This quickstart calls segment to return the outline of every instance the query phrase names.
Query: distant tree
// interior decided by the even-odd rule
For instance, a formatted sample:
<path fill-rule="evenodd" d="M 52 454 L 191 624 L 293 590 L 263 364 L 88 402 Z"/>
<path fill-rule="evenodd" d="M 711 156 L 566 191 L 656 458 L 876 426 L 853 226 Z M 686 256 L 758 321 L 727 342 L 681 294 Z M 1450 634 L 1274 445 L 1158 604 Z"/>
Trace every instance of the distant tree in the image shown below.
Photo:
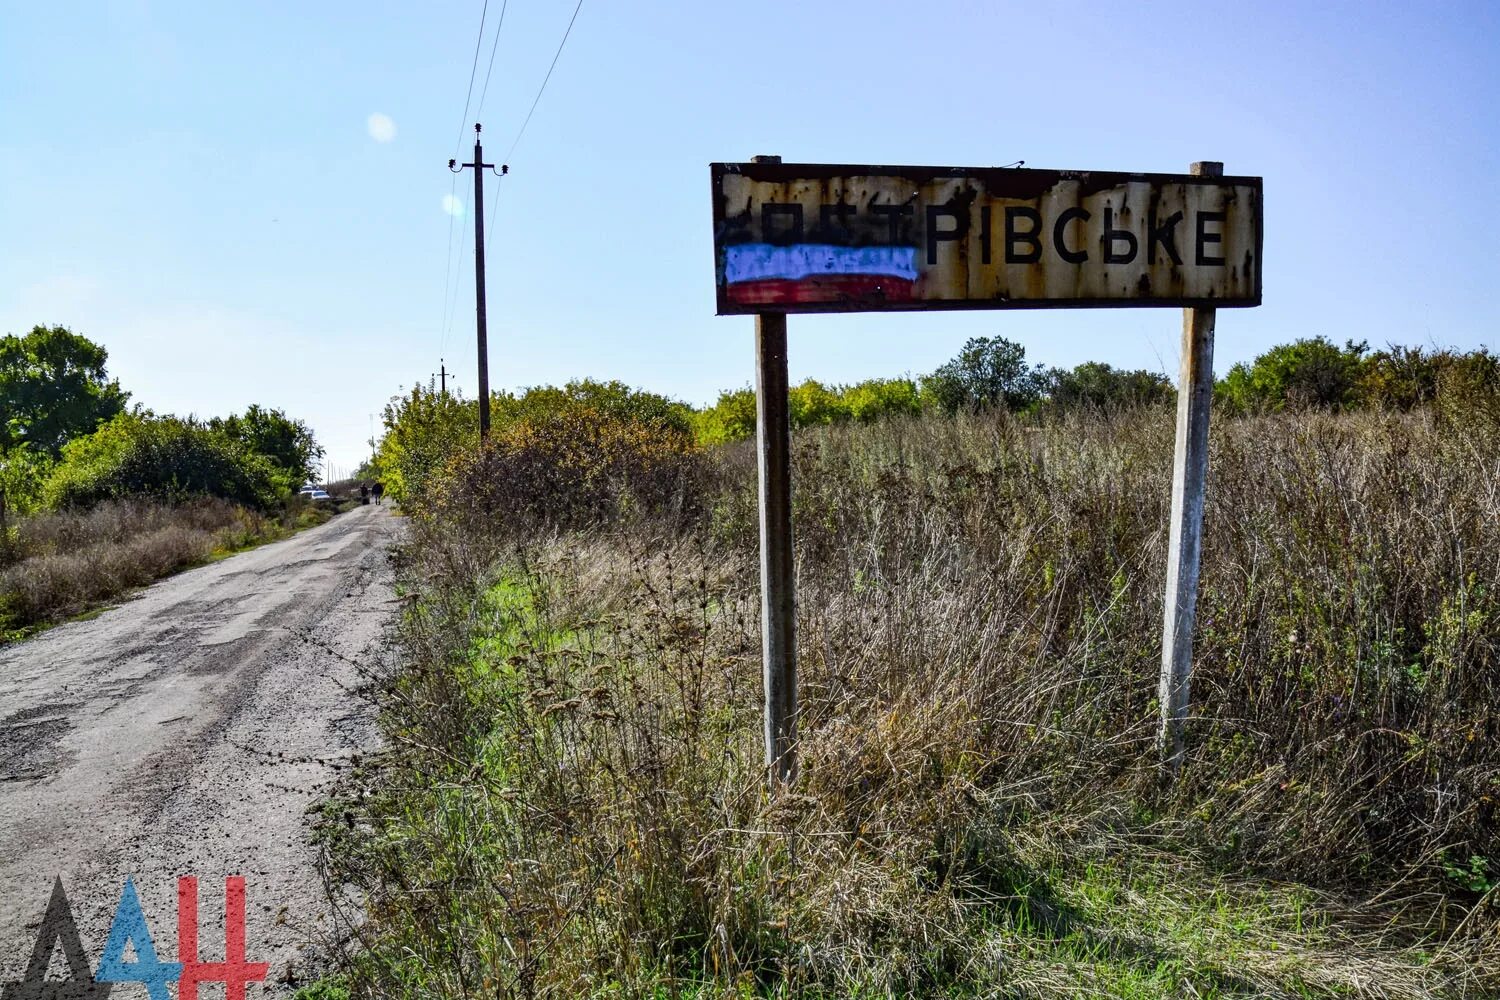
<path fill-rule="evenodd" d="M 53 464 L 50 456 L 22 443 L 0 454 L 0 552 L 8 543 L 8 527 L 12 518 L 33 513 L 40 504 L 44 484 Z"/>
<path fill-rule="evenodd" d="M 1360 404 L 1360 389 L 1366 365 L 1367 343 L 1350 341 L 1342 348 L 1320 336 L 1277 346 L 1257 357 L 1252 364 L 1237 363 L 1216 386 L 1215 395 L 1226 407 L 1242 412 L 1309 408 L 1346 409 Z"/>
<path fill-rule="evenodd" d="M 752 437 L 756 431 L 757 411 L 756 394 L 753 388 L 746 386 L 739 389 L 721 392 L 715 404 L 696 413 L 693 420 L 695 437 L 700 445 L 713 445 L 742 440 Z"/>
<path fill-rule="evenodd" d="M 1042 365 L 1030 366 L 1025 363 L 1025 348 L 1020 344 L 998 337 L 969 339 L 956 357 L 922 380 L 921 392 L 929 403 L 949 413 L 965 408 L 1003 406 L 1012 411 L 1025 410 L 1039 400 L 1046 385 L 1046 378 Z"/>
<path fill-rule="evenodd" d="M 198 421 L 140 413 L 121 413 L 92 434 L 68 441 L 43 490 L 47 505 L 56 508 L 89 508 L 103 501 L 142 497 L 175 503 L 198 497 L 217 497 L 261 509 L 272 508 L 280 496 L 274 468 L 268 459 Z"/>
<path fill-rule="evenodd" d="M 547 385 L 527 388 L 518 395 L 499 393 L 492 400 L 495 424 L 500 425 L 516 420 L 545 418 L 586 408 L 613 418 L 690 433 L 693 412 L 689 406 L 659 394 L 632 388 L 619 380 L 601 381 L 583 379 L 572 381 L 561 387 Z"/>
<path fill-rule="evenodd" d="M 252 452 L 266 457 L 277 471 L 280 485 L 293 490 L 315 477 L 318 463 L 325 451 L 317 443 L 311 430 L 303 421 L 287 417 L 282 410 L 265 408 L 252 403 L 243 414 L 211 419 L 208 427 L 245 447 Z"/>
<path fill-rule="evenodd" d="M 106 372 L 107 349 L 66 328 L 37 326 L 24 336 L 8 335 L 0 339 L 0 451 L 7 451 L 23 442 L 56 458 L 67 440 L 92 433 L 97 427 L 123 411 L 129 396 Z"/>
<path fill-rule="evenodd" d="M 1053 368 L 1049 374 L 1048 398 L 1051 404 L 1060 409 L 1094 408 L 1105 409 L 1155 404 L 1167 401 L 1175 397 L 1171 381 L 1164 375 L 1146 370 L 1122 370 L 1100 362 L 1085 362 L 1070 370 Z"/>
<path fill-rule="evenodd" d="M 814 379 L 810 378 L 789 390 L 789 404 L 792 426 L 797 428 L 830 424 L 847 420 L 851 415 L 838 389 L 831 389 Z"/>
<path fill-rule="evenodd" d="M 440 392 L 435 385 L 414 386 L 408 395 L 393 398 L 383 410 L 384 433 L 380 440 L 373 466 L 386 491 L 399 503 L 419 506 L 449 460 L 459 452 L 475 448 L 478 443 L 478 402 L 465 400 L 455 392 Z"/>
<path fill-rule="evenodd" d="M 852 385 L 843 391 L 842 396 L 851 416 L 855 421 L 868 422 L 888 416 L 902 414 L 910 415 L 920 411 L 920 398 L 917 384 L 909 378 L 880 379 L 876 378 Z"/>
<path fill-rule="evenodd" d="M 1366 405 L 1387 409 L 1409 410 L 1430 402 L 1436 398 L 1440 373 L 1451 356 L 1448 352 L 1425 352 L 1421 347 L 1406 347 L 1394 344 L 1370 355 L 1362 373 L 1360 395 Z"/>

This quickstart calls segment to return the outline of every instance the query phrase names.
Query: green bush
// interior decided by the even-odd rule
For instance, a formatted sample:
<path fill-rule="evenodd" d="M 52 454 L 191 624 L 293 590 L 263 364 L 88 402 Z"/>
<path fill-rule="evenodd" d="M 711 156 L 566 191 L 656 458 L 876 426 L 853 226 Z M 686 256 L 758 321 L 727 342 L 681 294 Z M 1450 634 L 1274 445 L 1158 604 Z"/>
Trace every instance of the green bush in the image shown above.
<path fill-rule="evenodd" d="M 265 457 L 254 454 L 240 444 L 194 421 L 140 414 L 120 414 L 91 435 L 71 441 L 62 448 L 62 458 L 43 489 L 47 505 L 54 508 L 87 508 L 107 500 L 147 497 L 173 503 L 196 497 L 216 497 L 259 509 L 269 509 L 279 501 L 274 468 Z"/>
<path fill-rule="evenodd" d="M 251 452 L 265 457 L 276 470 L 277 485 L 281 492 L 295 492 L 316 475 L 318 461 L 325 452 L 316 442 L 313 433 L 305 422 L 288 417 L 283 411 L 251 404 L 243 414 L 209 420 L 209 428 L 242 445 Z"/>
<path fill-rule="evenodd" d="M 429 486 L 455 453 L 478 446 L 478 408 L 476 402 L 465 400 L 460 396 L 417 385 L 406 396 L 393 398 L 383 411 L 384 434 L 378 446 L 371 470 L 383 485 L 385 491 L 398 503 L 405 505 L 418 504 Z"/>
<path fill-rule="evenodd" d="M 1049 374 L 1048 400 L 1052 408 L 1062 410 L 1085 408 L 1112 410 L 1134 406 L 1159 404 L 1172 400 L 1175 394 L 1171 381 L 1162 374 L 1145 370 L 1122 370 L 1100 362 L 1085 362 L 1070 370 L 1053 368 Z"/>
<path fill-rule="evenodd" d="M 1027 365 L 1024 345 L 998 338 L 972 338 L 965 343 L 959 354 L 922 380 L 921 392 L 924 404 L 951 414 L 963 409 L 1002 407 L 1013 412 L 1026 410 L 1038 402 L 1046 385 L 1046 378 L 1041 365 Z"/>
<path fill-rule="evenodd" d="M 34 513 L 41 504 L 43 487 L 54 463 L 48 454 L 25 445 L 20 445 L 0 453 L 0 535 L 5 532 L 12 518 Z M 0 536 L 0 543 L 6 540 Z"/>
<path fill-rule="evenodd" d="M 720 393 L 717 403 L 694 414 L 693 424 L 695 437 L 700 445 L 710 446 L 748 439 L 756 433 L 757 410 L 755 390 L 748 386 L 739 389 Z"/>
<path fill-rule="evenodd" d="M 606 417 L 667 429 L 686 434 L 692 431 L 693 415 L 691 407 L 662 395 L 632 388 L 616 379 L 606 382 L 584 379 L 571 381 L 562 387 L 538 386 L 527 388 L 519 395 L 496 393 L 492 402 L 492 416 L 497 428 L 524 421 L 544 420 L 583 408 Z"/>
<path fill-rule="evenodd" d="M 895 415 L 913 415 L 921 411 L 920 395 L 917 384 L 909 378 L 877 379 L 863 381 L 849 387 L 842 392 L 844 402 L 852 419 L 864 423 Z"/>
<path fill-rule="evenodd" d="M 1316 408 L 1339 410 L 1353 408 L 1361 402 L 1360 386 L 1365 369 L 1367 344 L 1350 341 L 1342 348 L 1320 336 L 1277 346 L 1258 356 L 1252 364 L 1237 363 L 1215 387 L 1216 401 L 1235 412 L 1255 413 Z"/>

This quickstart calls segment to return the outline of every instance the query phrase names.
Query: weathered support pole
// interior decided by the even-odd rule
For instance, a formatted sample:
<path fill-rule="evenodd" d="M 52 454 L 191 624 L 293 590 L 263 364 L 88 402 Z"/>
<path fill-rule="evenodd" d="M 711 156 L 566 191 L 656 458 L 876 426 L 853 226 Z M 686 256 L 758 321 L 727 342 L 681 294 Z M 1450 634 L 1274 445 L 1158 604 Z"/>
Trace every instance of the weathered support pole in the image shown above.
<path fill-rule="evenodd" d="M 1184 308 L 1164 611 L 1163 642 L 1159 693 L 1161 715 L 1160 746 L 1165 773 L 1173 777 L 1181 768 L 1185 751 L 1184 728 L 1189 708 L 1194 626 L 1196 615 L 1208 457 L 1210 411 L 1213 389 L 1213 353 L 1216 310 L 1212 308 Z M 1193 164 L 1189 172 L 1196 176 L 1223 176 L 1223 163 L 1207 161 Z"/>
<path fill-rule="evenodd" d="M 756 316 L 757 372 L 757 418 L 761 561 L 763 664 L 765 700 L 765 758 L 771 785 L 790 785 L 796 778 L 797 690 L 795 640 L 795 582 L 792 545 L 790 451 L 791 447 L 786 314 L 767 313 Z"/>
<path fill-rule="evenodd" d="M 787 346 L 787 321 L 785 313 L 760 313 L 756 319 L 757 436 L 759 478 L 765 750 L 768 781 L 773 789 L 790 785 L 796 777 L 797 682 L 795 628 L 795 579 L 793 561 L 791 510 L 791 435 Z M 780 156 L 755 156 L 754 162 L 780 163 Z"/>

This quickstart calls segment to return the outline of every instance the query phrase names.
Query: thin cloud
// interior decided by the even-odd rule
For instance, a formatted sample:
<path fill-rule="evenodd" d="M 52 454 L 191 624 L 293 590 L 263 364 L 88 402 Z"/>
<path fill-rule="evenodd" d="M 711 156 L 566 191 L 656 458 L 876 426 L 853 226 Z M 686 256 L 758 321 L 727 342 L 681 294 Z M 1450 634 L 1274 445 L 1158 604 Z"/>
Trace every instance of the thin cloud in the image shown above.
<path fill-rule="evenodd" d="M 460 217 L 464 214 L 464 204 L 460 199 L 450 194 L 442 197 L 442 207 L 444 211 L 451 216 Z"/>

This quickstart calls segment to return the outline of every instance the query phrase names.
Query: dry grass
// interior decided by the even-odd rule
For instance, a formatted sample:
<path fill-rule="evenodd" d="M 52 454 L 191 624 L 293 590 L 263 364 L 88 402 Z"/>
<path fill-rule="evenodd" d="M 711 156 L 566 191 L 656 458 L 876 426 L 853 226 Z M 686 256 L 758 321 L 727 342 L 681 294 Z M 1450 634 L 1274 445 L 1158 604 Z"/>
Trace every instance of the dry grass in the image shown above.
<path fill-rule="evenodd" d="M 12 635 L 24 634 L 27 629 L 74 615 L 177 570 L 202 563 L 217 555 L 281 536 L 282 524 L 227 501 L 207 500 L 180 506 L 169 506 L 145 501 L 105 503 L 85 512 L 46 513 L 22 520 L 6 540 L 0 555 L 0 629 Z"/>
<path fill-rule="evenodd" d="M 409 668 L 392 692 L 387 715 L 393 754 L 336 853 L 343 874 L 371 891 L 368 947 L 349 967 L 361 992 L 457 995 L 1482 996 L 1499 988 L 1500 929 L 1489 879 L 1500 865 L 1494 798 L 1500 790 L 1500 594 L 1500 441 L 1419 415 L 1274 418 L 1221 422 L 1215 432 L 1188 777 L 1168 789 L 1157 783 L 1153 739 L 1171 426 L 1166 412 L 1139 411 L 1035 426 L 997 417 L 910 421 L 802 435 L 796 448 L 802 777 L 793 794 L 769 798 L 762 784 L 753 476 L 746 449 L 720 453 L 718 480 L 671 520 L 626 517 L 563 533 L 437 518 L 418 524 L 407 573 L 424 595 L 404 627 Z"/>

